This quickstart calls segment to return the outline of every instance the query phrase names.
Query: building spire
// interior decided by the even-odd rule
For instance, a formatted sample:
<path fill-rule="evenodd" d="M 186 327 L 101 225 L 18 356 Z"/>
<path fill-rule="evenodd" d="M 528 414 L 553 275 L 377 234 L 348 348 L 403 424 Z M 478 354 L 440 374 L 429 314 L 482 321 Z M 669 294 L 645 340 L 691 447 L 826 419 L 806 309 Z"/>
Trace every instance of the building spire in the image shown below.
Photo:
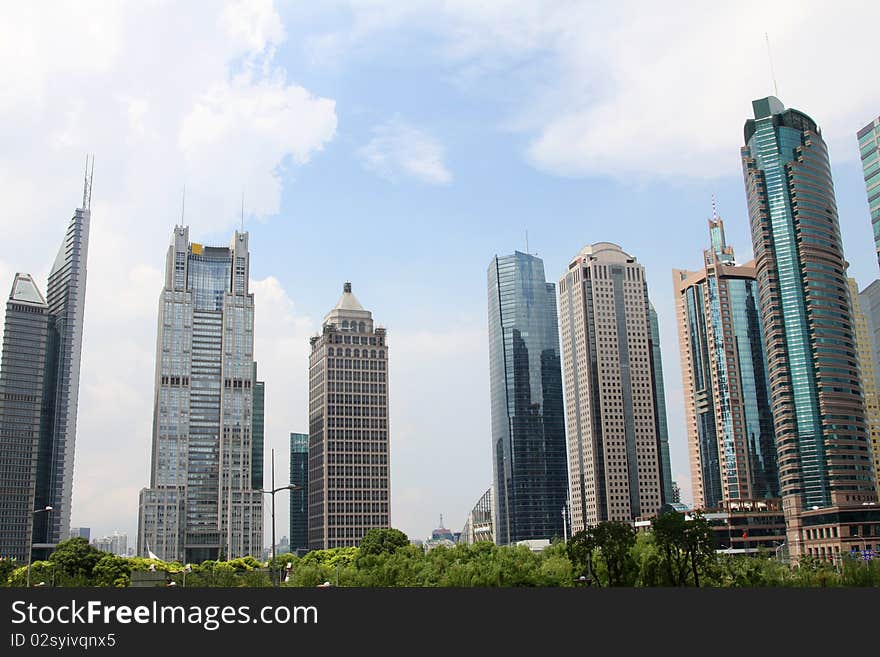
<path fill-rule="evenodd" d="M 245 206 L 244 193 L 244 189 L 242 189 L 241 202 L 241 233 L 244 233 L 244 210 Z"/>
<path fill-rule="evenodd" d="M 350 281 L 346 281 L 344 284 L 344 288 L 343 289 L 344 293 L 351 293 L 352 291 L 352 286 Z"/>
<path fill-rule="evenodd" d="M 183 186 L 182 197 L 181 219 L 181 225 L 185 225 L 184 219 L 185 213 L 185 185 Z"/>
<path fill-rule="evenodd" d="M 711 197 L 712 201 L 712 217 L 713 221 L 717 221 L 718 220 L 717 209 L 716 198 L 714 192 Z"/>
<path fill-rule="evenodd" d="M 772 80 L 773 80 L 774 92 L 774 96 L 778 97 L 778 87 L 772 61 L 771 51 L 768 33 L 765 32 L 765 38 L 767 49 L 768 58 Z"/>
<path fill-rule="evenodd" d="M 89 162 L 89 154 L 86 154 L 84 176 L 83 199 L 81 208 L 85 210 L 90 208 L 91 192 L 92 181 L 94 170 L 94 155 L 92 155 L 91 173 L 90 175 Z"/>

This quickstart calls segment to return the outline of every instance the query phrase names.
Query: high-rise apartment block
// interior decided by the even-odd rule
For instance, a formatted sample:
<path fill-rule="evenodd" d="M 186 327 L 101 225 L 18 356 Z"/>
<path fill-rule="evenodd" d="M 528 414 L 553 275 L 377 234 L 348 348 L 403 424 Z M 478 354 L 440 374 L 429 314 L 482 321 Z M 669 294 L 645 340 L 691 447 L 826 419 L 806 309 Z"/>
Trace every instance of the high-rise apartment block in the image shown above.
<path fill-rule="evenodd" d="M 176 226 L 167 254 L 165 284 L 160 296 L 154 405 L 151 486 L 141 491 L 138 542 L 138 554 L 146 556 L 149 550 L 163 559 L 197 563 L 209 559 L 226 559 L 262 553 L 262 491 L 253 483 L 253 397 L 255 390 L 253 350 L 254 298 L 249 289 L 248 233 L 235 232 L 229 247 L 212 247 L 189 241 L 189 227 Z"/>
<path fill-rule="evenodd" d="M 779 490 L 773 424 L 770 408 L 768 379 L 754 262 L 738 265 L 735 260 L 733 249 L 726 244 L 722 219 L 713 219 L 709 221 L 710 248 L 704 251 L 702 269 L 695 271 L 673 270 L 687 431 L 694 505 L 701 509 L 729 508 L 732 501 L 759 500 L 779 500 Z"/>
<path fill-rule="evenodd" d="M 857 136 L 871 219 L 876 253 L 880 264 L 880 117 L 879 117 L 858 131 Z"/>
<path fill-rule="evenodd" d="M 562 510 L 566 502 L 568 487 L 555 285 L 546 281 L 542 259 L 529 254 L 516 252 L 512 255 L 493 257 L 488 269 L 488 309 L 492 452 L 494 476 L 495 542 L 501 546 L 525 540 L 540 540 L 563 536 Z"/>
<path fill-rule="evenodd" d="M 4 502 L 0 518 L 0 556 L 26 561 L 31 550 L 34 558 L 45 558 L 59 542 L 69 537 L 77 413 L 85 297 L 90 217 L 91 175 L 86 178 L 82 207 L 75 210 L 49 275 L 47 293 L 44 298 L 32 277 L 23 273 L 16 274 L 7 304 L 0 373 L 0 499 Z"/>
<path fill-rule="evenodd" d="M 364 309 L 352 292 L 350 283 L 346 282 L 337 305 L 325 316 L 321 334 L 310 338 L 311 350 L 309 362 L 309 401 L 308 546 L 310 550 L 358 545 L 369 529 L 390 527 L 390 507 L 388 382 L 387 378 L 388 350 L 386 329 L 374 325 L 371 312 Z"/>
<path fill-rule="evenodd" d="M 309 439 L 308 434 L 298 433 L 290 433 L 289 466 L 289 483 L 301 487 L 290 492 L 289 520 L 290 526 L 290 552 L 301 555 L 308 551 L 308 477 Z"/>
<path fill-rule="evenodd" d="M 657 428 L 657 400 L 649 302 L 644 267 L 616 244 L 601 242 L 583 248 L 571 261 L 567 273 L 559 280 L 559 309 L 566 402 L 566 423 L 571 483 L 571 533 L 606 520 L 630 522 L 655 516 L 662 504 L 660 444 Z"/>
<path fill-rule="evenodd" d="M 861 306 L 857 283 L 852 277 L 848 281 L 853 312 L 853 322 L 855 331 L 862 385 L 865 400 L 866 418 L 874 467 L 874 478 L 875 488 L 880 496 L 880 392 L 878 392 L 877 373 L 869 328 L 866 316 Z"/>
<path fill-rule="evenodd" d="M 873 482 L 869 437 L 846 269 L 827 149 L 816 122 L 801 111 L 786 108 L 776 97 L 753 101 L 754 118 L 745 121 L 742 160 L 758 287 L 758 303 L 764 332 L 771 406 L 776 442 L 780 485 L 790 553 L 796 558 L 804 554 L 825 558 L 877 543 L 880 538 L 880 510 Z"/>

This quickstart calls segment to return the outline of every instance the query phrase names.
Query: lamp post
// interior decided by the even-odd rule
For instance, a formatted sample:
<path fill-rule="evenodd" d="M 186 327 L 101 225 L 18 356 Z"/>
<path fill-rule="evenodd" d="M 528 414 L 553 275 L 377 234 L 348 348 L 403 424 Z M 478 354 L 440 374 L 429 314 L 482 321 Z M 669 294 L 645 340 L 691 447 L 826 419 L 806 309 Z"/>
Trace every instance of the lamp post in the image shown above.
<path fill-rule="evenodd" d="M 270 568 L 270 576 L 273 586 L 276 586 L 274 570 L 276 555 L 275 520 L 275 494 L 280 491 L 285 490 L 302 490 L 303 487 L 296 484 L 291 484 L 275 488 L 274 485 L 274 447 L 271 451 L 271 474 L 272 490 L 261 490 L 261 493 L 271 495 L 271 508 L 272 530 L 271 538 L 272 544 L 272 558 Z"/>
<path fill-rule="evenodd" d="M 26 587 L 30 588 L 30 576 L 32 560 L 33 542 L 33 532 L 32 530 L 28 546 L 28 559 L 26 575 Z M 51 506 L 46 506 L 45 508 L 34 510 L 33 515 L 44 512 L 51 512 L 54 508 Z"/>

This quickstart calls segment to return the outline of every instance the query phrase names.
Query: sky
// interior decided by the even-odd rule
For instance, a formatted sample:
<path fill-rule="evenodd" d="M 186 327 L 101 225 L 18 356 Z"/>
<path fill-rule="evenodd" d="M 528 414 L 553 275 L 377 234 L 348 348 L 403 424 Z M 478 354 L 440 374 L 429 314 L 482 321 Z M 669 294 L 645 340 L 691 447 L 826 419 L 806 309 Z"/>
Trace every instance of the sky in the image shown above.
<path fill-rule="evenodd" d="M 615 241 L 646 267 L 650 297 L 660 318 L 673 477 L 691 501 L 681 377 L 673 300 L 672 268 L 698 268 L 714 198 L 740 262 L 752 258 L 739 152 L 752 100 L 774 94 L 816 119 L 829 146 L 845 253 L 861 290 L 878 275 L 855 133 L 880 114 L 880 89 L 864 65 L 876 58 L 876 45 L 860 28 L 880 20 L 880 5 L 870 2 L 678 3 L 676 12 L 648 2 L 488 1 L 234 2 L 78 2 L 5 4 L 0 22 L 0 196 L 3 200 L 0 286 L 18 271 L 31 272 L 42 288 L 73 210 L 81 203 L 85 153 L 95 153 L 95 167 L 71 525 L 91 527 L 93 538 L 121 530 L 136 540 L 138 492 L 149 483 L 157 314 L 166 252 L 175 224 L 187 223 L 192 241 L 225 246 L 243 219 L 251 238 L 251 284 L 256 307 L 255 355 L 266 390 L 266 456 L 275 448 L 276 482 L 287 482 L 289 432 L 307 431 L 307 343 L 350 279 L 356 297 L 388 331 L 392 525 L 422 540 L 441 522 L 456 532 L 491 481 L 486 271 L 492 257 L 527 249 L 543 258 L 548 280 L 556 282 L 585 243 Z M 288 499 L 277 495 L 277 536 L 287 535 Z"/>

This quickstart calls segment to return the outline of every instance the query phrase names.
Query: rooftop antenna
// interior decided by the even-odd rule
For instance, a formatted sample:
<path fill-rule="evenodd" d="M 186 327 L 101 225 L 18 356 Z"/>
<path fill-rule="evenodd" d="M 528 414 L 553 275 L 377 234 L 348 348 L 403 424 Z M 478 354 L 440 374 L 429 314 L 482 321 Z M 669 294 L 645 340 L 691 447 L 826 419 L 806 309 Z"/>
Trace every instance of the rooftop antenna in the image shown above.
<path fill-rule="evenodd" d="M 768 33 L 765 32 L 765 39 L 767 47 L 767 51 L 770 70 L 773 81 L 774 91 L 774 95 L 778 98 L 778 87 L 772 61 L 771 51 Z"/>
<path fill-rule="evenodd" d="M 442 512 L 440 515 L 440 524 L 439 526 L 440 528 L 444 528 Z"/>
<path fill-rule="evenodd" d="M 242 189 L 241 206 L 241 232 L 244 233 L 244 189 Z"/>
<path fill-rule="evenodd" d="M 185 208 L 185 185 L 183 186 L 182 197 L 181 222 L 181 225 L 186 225 L 184 224 Z"/>
<path fill-rule="evenodd" d="M 89 176 L 88 189 L 89 190 L 88 195 L 88 207 L 90 210 L 90 205 L 91 201 L 93 185 L 94 163 L 95 159 L 92 153 L 92 163 L 90 172 Z"/>
<path fill-rule="evenodd" d="M 525 232 L 526 250 L 527 255 L 529 252 L 528 231 L 526 228 Z"/>
<path fill-rule="evenodd" d="M 712 215 L 713 221 L 717 221 L 718 218 L 717 213 L 717 209 L 716 198 L 713 192 L 712 197 Z"/>
<path fill-rule="evenodd" d="M 89 189 L 89 155 L 86 153 L 84 176 L 83 198 L 82 205 L 82 209 L 88 209 L 89 197 L 90 194 Z"/>

